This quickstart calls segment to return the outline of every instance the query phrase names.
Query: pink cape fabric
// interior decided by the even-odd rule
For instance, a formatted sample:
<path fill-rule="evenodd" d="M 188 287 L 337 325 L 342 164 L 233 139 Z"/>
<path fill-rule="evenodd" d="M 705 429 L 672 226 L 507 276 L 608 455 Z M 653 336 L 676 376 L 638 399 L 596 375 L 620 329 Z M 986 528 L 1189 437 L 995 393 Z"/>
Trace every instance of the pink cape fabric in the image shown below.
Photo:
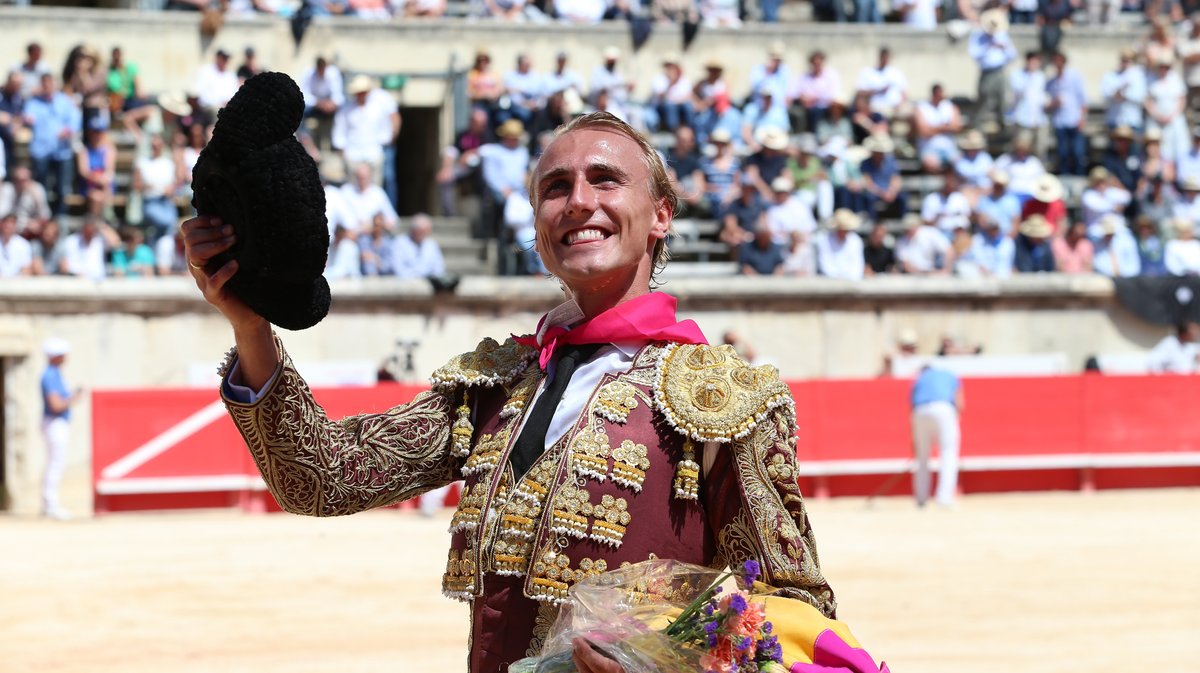
<path fill-rule="evenodd" d="M 708 344 L 707 339 L 693 320 L 676 321 L 677 300 L 672 296 L 658 292 L 651 292 L 618 305 L 572 328 L 556 325 L 548 329 L 539 343 L 535 336 L 513 336 L 516 342 L 540 350 L 539 365 L 544 370 L 552 358 L 555 349 L 561 345 L 627 342 L 644 343 L 663 341 L 690 344 Z"/>
<path fill-rule="evenodd" d="M 851 647 L 834 632 L 827 629 L 817 636 L 814 646 L 813 663 L 795 663 L 790 669 L 790 673 L 890 673 L 885 662 L 878 667 L 864 649 Z"/>

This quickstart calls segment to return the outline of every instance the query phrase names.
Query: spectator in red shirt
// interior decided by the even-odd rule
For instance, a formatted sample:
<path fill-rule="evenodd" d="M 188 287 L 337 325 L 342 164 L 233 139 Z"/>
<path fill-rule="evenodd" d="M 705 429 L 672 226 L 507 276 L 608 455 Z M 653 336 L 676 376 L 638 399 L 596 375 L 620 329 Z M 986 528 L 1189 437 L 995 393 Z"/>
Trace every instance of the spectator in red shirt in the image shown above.
<path fill-rule="evenodd" d="M 1064 222 L 1067 214 L 1067 208 L 1063 198 L 1063 188 L 1061 182 L 1053 175 L 1047 174 L 1039 178 L 1035 188 L 1033 198 L 1027 201 L 1022 208 L 1020 219 L 1023 223 L 1033 215 L 1042 215 L 1050 226 L 1053 233 L 1058 233 L 1060 229 L 1060 223 Z"/>

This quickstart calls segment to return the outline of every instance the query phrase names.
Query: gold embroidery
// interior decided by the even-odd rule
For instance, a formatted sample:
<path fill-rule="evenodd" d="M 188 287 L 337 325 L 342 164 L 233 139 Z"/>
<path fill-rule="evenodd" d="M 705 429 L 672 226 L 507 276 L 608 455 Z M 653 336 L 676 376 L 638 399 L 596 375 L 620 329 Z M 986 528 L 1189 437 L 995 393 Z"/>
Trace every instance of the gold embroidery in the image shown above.
<path fill-rule="evenodd" d="M 467 598 L 473 595 L 475 590 L 474 581 L 476 568 L 471 550 L 452 549 L 449 551 L 446 571 L 443 577 L 443 591 L 446 595 L 457 598 Z"/>
<path fill-rule="evenodd" d="M 489 337 L 479 343 L 474 351 L 456 356 L 445 365 L 434 372 L 430 379 L 435 390 L 445 391 L 460 385 L 491 387 L 497 385 L 507 385 L 523 372 L 538 352 L 529 347 L 518 344 L 510 337 L 502 345 Z"/>
<path fill-rule="evenodd" d="M 624 381 L 617 380 L 604 385 L 599 389 L 593 408 L 594 413 L 614 423 L 621 424 L 626 423 L 630 412 L 637 407 L 636 388 Z"/>
<path fill-rule="evenodd" d="M 612 474 L 612 478 L 615 483 L 631 488 L 636 492 L 640 492 L 646 477 L 646 472 L 650 467 L 647 447 L 627 439 L 622 442 L 620 446 L 612 451 L 614 462 Z"/>
<path fill-rule="evenodd" d="M 513 391 L 500 412 L 500 418 L 505 419 L 520 416 L 532 395 L 542 374 L 539 369 L 533 368 L 528 370 L 525 376 Z"/>
<path fill-rule="evenodd" d="M 469 457 L 471 441 L 474 433 L 474 428 L 470 420 L 471 410 L 468 399 L 468 394 L 464 392 L 463 402 L 457 409 L 454 425 L 451 431 L 452 439 L 452 454 L 458 457 Z"/>
<path fill-rule="evenodd" d="M 454 533 L 462 531 L 472 531 L 476 529 L 481 519 L 482 509 L 486 493 L 486 483 L 477 483 L 465 486 L 461 494 L 458 506 L 452 518 L 449 532 Z"/>
<path fill-rule="evenodd" d="M 572 569 L 569 556 L 553 550 L 547 550 L 540 555 L 532 570 L 531 599 L 559 604 L 565 601 L 570 587 L 574 583 L 606 572 L 608 568 L 607 563 L 604 559 L 593 560 L 589 558 L 581 559 L 577 569 Z"/>
<path fill-rule="evenodd" d="M 452 457 L 451 433 L 454 408 L 449 395 L 434 391 L 419 394 L 412 402 L 383 412 L 350 416 L 332 422 L 314 399 L 281 343 L 276 341 L 282 360 L 282 370 L 255 404 L 245 404 L 226 399 L 226 406 L 273 496 L 285 511 L 312 516 L 345 515 L 398 502 L 454 480 L 458 459 Z"/>
<path fill-rule="evenodd" d="M 547 602 L 541 602 L 539 606 L 535 621 L 531 643 L 525 654 L 526 658 L 541 655 L 550 630 L 558 615 L 559 609 L 557 605 Z"/>
<path fill-rule="evenodd" d="M 571 444 L 571 465 L 575 474 L 590 477 L 599 482 L 604 482 L 607 478 L 610 449 L 608 437 L 603 427 L 593 429 L 587 428 L 579 431 Z"/>
<path fill-rule="evenodd" d="M 705 345 L 669 344 L 664 350 L 654 386 L 654 404 L 677 431 L 695 440 L 727 442 L 746 436 L 775 408 L 792 404 L 788 386 L 778 378 L 778 373 L 773 367 L 765 366 L 751 369 L 734 352 L 731 346 L 714 347 Z M 737 395 L 733 394 L 733 384 L 741 389 Z"/>
<path fill-rule="evenodd" d="M 536 537 L 538 524 L 545 506 L 547 497 L 558 470 L 558 461 L 552 454 L 538 461 L 520 481 L 513 493 L 513 497 L 501 509 L 499 528 L 493 548 L 493 564 L 497 574 L 521 576 L 527 572 L 532 548 L 532 540 Z"/>
<path fill-rule="evenodd" d="M 563 485 L 555 496 L 551 514 L 551 532 L 578 538 L 584 538 L 587 534 L 588 520 L 583 514 L 592 514 L 592 508 L 587 491 L 569 483 Z"/>
<path fill-rule="evenodd" d="M 461 469 L 462 476 L 470 476 L 475 474 L 491 472 L 499 463 L 500 458 L 507 445 L 509 432 L 506 428 L 495 434 L 485 434 L 479 437 L 475 447 Z"/>
<path fill-rule="evenodd" d="M 627 501 L 623 498 L 614 498 L 610 495 L 606 494 L 601 497 L 601 503 L 593 507 L 593 515 L 592 532 L 589 538 L 616 548 L 620 546 L 626 531 L 626 526 L 630 523 L 631 517 L 628 511 Z"/>
<path fill-rule="evenodd" d="M 677 464 L 673 484 L 675 498 L 687 500 L 698 500 L 698 492 L 700 467 L 695 461 L 694 447 L 690 439 L 684 441 L 683 452 L 683 458 Z"/>

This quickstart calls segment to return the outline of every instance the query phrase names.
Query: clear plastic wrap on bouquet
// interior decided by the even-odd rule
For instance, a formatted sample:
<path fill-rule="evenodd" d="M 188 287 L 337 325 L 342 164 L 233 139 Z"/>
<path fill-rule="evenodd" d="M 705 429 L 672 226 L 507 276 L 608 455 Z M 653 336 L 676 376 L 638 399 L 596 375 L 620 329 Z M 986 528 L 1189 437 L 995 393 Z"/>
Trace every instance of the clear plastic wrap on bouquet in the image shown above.
<path fill-rule="evenodd" d="M 573 640 L 584 637 L 605 655 L 619 662 L 627 673 L 692 673 L 702 669 L 701 658 L 706 652 L 703 647 L 663 632 L 690 609 L 697 610 L 697 598 L 728 574 L 710 568 L 668 560 L 655 559 L 631 565 L 591 577 L 574 585 L 550 630 L 540 655 L 515 662 L 509 669 L 510 673 L 569 673 L 577 670 L 572 661 Z"/>

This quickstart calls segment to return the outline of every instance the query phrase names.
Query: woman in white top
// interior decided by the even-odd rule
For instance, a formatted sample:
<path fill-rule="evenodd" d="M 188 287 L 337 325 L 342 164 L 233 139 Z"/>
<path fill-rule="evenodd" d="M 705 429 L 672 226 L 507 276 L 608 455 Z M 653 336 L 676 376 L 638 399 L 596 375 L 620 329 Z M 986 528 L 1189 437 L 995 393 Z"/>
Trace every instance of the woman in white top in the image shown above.
<path fill-rule="evenodd" d="M 1161 146 L 1163 155 L 1166 159 L 1174 161 L 1180 153 L 1185 152 L 1189 145 L 1188 129 L 1185 115 L 1187 88 L 1181 76 L 1172 69 L 1174 59 L 1168 56 L 1162 56 L 1155 64 L 1155 70 L 1149 81 L 1145 105 L 1147 114 L 1147 129 L 1158 129 L 1161 134 Z"/>

